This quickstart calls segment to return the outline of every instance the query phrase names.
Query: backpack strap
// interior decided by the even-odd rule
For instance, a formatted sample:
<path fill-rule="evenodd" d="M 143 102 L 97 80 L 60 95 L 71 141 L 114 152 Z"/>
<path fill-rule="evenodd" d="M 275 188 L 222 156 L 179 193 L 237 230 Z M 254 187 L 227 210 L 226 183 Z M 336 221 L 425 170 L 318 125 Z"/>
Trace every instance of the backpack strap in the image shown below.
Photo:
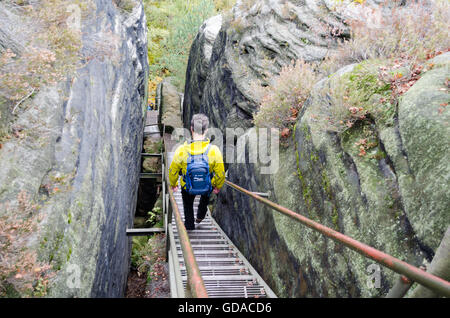
<path fill-rule="evenodd" d="M 188 163 L 191 161 L 192 155 L 188 149 L 187 151 L 186 151 L 188 155 L 187 162 Z"/>
<path fill-rule="evenodd" d="M 208 167 L 209 165 L 209 159 L 208 154 L 211 147 L 211 144 L 209 143 L 205 152 L 204 153 L 205 157 L 206 156 L 207 163 L 208 161 Z M 210 176 L 212 179 L 213 174 L 214 173 L 210 172 Z"/>
<path fill-rule="evenodd" d="M 204 154 L 207 155 L 208 155 L 211 145 L 210 143 L 209 143 L 206 150 L 205 150 Z"/>

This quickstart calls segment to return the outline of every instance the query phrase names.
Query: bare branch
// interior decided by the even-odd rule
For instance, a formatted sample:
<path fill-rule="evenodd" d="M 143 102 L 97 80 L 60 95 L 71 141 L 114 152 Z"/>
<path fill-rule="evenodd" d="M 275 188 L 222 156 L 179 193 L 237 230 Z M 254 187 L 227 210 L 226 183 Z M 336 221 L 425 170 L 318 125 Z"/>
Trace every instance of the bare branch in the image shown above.
<path fill-rule="evenodd" d="M 32 88 L 31 92 L 28 94 L 18 102 L 15 106 L 12 111 L 12 114 L 14 114 L 17 107 L 23 102 L 27 99 L 34 93 L 35 89 L 36 88 Z"/>

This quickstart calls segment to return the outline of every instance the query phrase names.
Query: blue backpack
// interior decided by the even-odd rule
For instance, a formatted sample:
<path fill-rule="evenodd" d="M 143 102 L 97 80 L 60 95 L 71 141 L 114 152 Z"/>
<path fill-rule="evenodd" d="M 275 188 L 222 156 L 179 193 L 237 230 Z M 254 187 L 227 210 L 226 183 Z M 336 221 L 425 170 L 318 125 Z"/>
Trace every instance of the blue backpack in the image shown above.
<path fill-rule="evenodd" d="M 185 179 L 186 185 L 186 190 L 189 194 L 194 195 L 201 195 L 208 194 L 212 191 L 211 176 L 209 169 L 209 164 L 208 153 L 211 145 L 209 145 L 204 153 L 196 155 L 193 155 L 188 152 L 187 166 Z"/>

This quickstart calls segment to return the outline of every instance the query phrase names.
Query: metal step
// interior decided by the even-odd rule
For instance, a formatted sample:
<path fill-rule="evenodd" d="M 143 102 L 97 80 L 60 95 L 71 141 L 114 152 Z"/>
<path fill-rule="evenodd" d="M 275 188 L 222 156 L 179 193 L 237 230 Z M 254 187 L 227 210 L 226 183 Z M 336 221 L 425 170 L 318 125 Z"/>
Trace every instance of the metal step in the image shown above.
<path fill-rule="evenodd" d="M 226 270 L 233 270 L 238 269 L 241 273 L 241 271 L 243 272 L 247 271 L 246 267 L 241 265 L 242 266 L 236 265 L 231 265 L 227 266 L 220 266 L 221 269 Z M 219 267 L 215 266 L 200 266 L 198 267 L 202 270 L 215 270 Z M 183 266 L 179 267 L 183 270 L 185 270 L 185 267 Z"/>
<path fill-rule="evenodd" d="M 198 246 L 215 245 L 221 244 L 226 245 L 228 245 L 227 244 L 226 240 L 213 240 L 209 241 L 201 240 L 202 239 L 198 240 L 194 239 L 195 240 L 191 240 L 191 244 L 193 247 Z"/>
<path fill-rule="evenodd" d="M 206 269 L 200 268 L 201 275 L 204 276 L 214 276 L 221 275 L 225 276 L 228 275 L 232 276 L 239 275 L 246 275 L 249 273 L 244 269 L 234 268 L 230 269 L 214 268 L 210 269 Z M 181 268 L 181 272 L 182 276 L 186 276 L 186 270 Z"/>
<path fill-rule="evenodd" d="M 196 250 L 229 250 L 234 251 L 233 247 L 232 249 L 228 244 L 217 244 L 203 245 L 199 244 L 197 245 L 193 245 L 193 249 Z M 177 247 L 177 249 L 181 249 L 181 247 Z"/>
<path fill-rule="evenodd" d="M 223 251 L 194 251 L 194 255 L 196 258 L 217 257 L 226 257 L 233 258 L 237 256 L 237 253 L 230 253 L 226 252 L 224 253 L 220 253 Z M 182 257 L 182 252 L 180 251 L 179 250 L 178 255 L 181 259 Z"/>
<path fill-rule="evenodd" d="M 210 257 L 204 258 L 196 257 L 197 262 L 199 266 L 208 265 L 215 266 L 219 266 L 234 265 L 232 264 L 238 265 L 242 265 L 244 264 L 242 260 L 238 258 L 220 257 Z M 181 266 L 184 266 L 184 261 L 182 258 L 180 261 Z"/>
<path fill-rule="evenodd" d="M 254 282 L 254 276 L 250 275 L 218 275 L 214 276 L 207 276 L 203 277 L 204 282 L 211 281 L 243 281 L 252 283 L 251 286 L 256 284 L 258 283 Z M 185 279 L 185 277 L 182 278 Z"/>

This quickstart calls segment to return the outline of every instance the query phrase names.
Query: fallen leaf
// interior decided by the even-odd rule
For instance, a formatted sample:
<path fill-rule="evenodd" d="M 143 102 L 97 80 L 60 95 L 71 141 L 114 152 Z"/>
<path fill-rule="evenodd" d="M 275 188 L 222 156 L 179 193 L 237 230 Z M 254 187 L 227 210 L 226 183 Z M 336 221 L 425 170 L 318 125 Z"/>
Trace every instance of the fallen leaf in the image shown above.
<path fill-rule="evenodd" d="M 349 110 L 352 114 L 355 114 L 360 110 L 356 107 L 350 107 Z"/>
<path fill-rule="evenodd" d="M 298 112 L 298 109 L 292 107 L 290 108 L 291 116 L 296 118 L 298 114 L 299 110 Z"/>
<path fill-rule="evenodd" d="M 289 136 L 290 132 L 289 128 L 284 128 L 281 133 L 281 135 L 283 138 L 287 138 Z"/>
<path fill-rule="evenodd" d="M 366 150 L 365 152 L 364 146 L 361 145 L 359 149 L 360 151 L 358 155 L 361 157 L 366 155 Z"/>
<path fill-rule="evenodd" d="M 359 146 L 360 145 L 365 145 L 367 143 L 367 139 L 360 139 L 359 141 L 354 144 Z"/>

